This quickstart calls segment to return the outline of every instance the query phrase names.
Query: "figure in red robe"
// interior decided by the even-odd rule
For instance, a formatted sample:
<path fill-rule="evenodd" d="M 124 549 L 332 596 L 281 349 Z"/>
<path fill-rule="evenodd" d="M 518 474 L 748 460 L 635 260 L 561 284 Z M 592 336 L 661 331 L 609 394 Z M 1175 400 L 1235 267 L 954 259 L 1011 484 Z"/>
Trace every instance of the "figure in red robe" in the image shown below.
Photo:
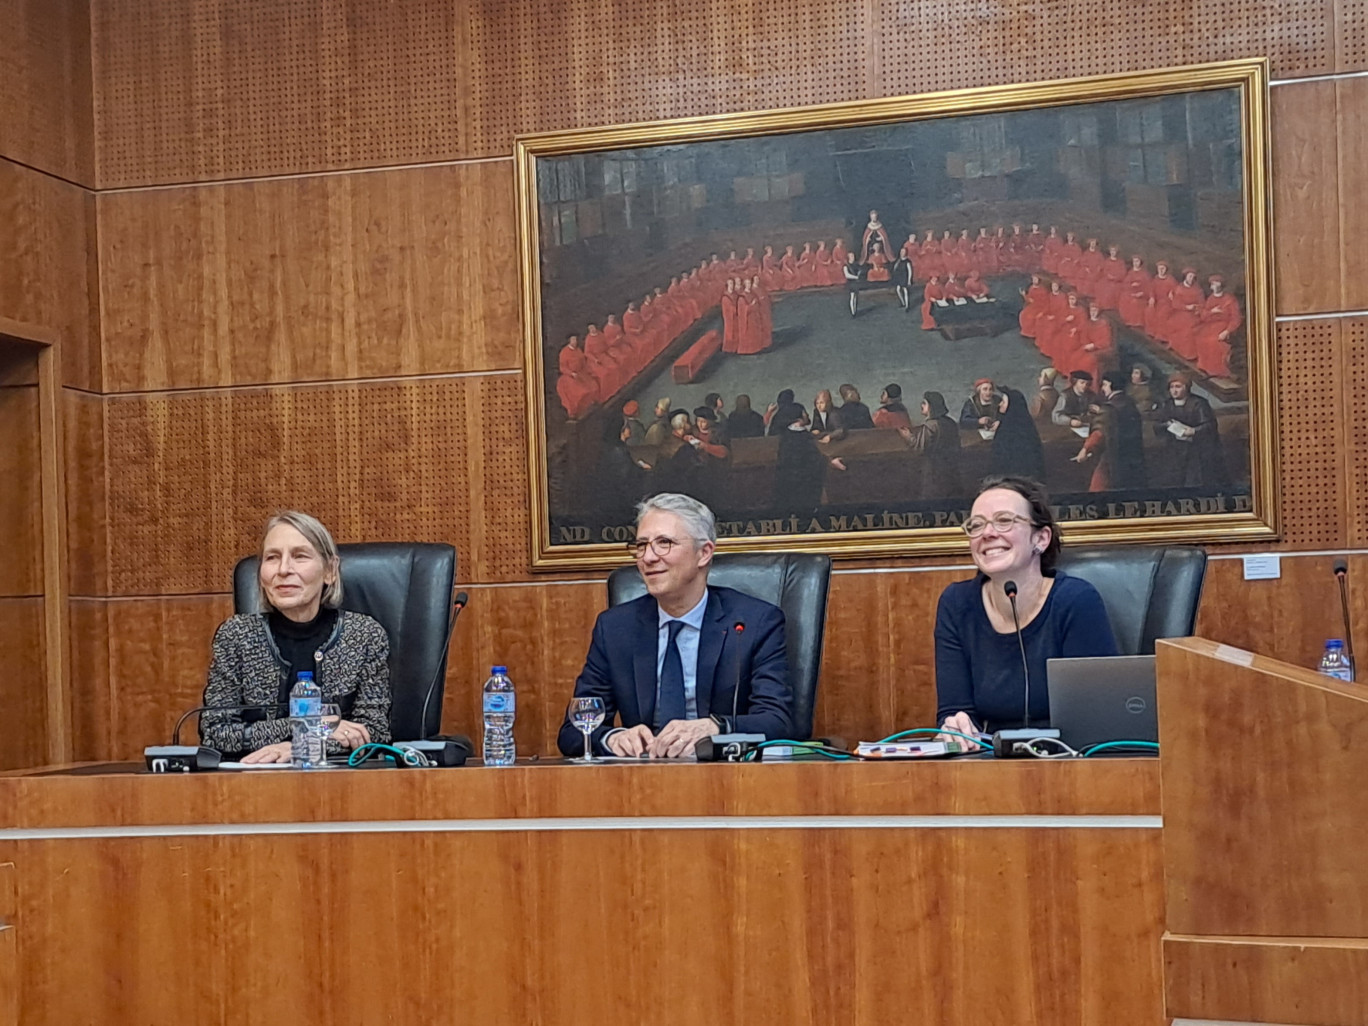
<path fill-rule="evenodd" d="M 1051 225 L 1042 250 L 1041 259 L 1041 270 L 1056 276 L 1059 272 L 1059 261 L 1063 244 L 1063 240 L 1059 238 L 1057 226 Z"/>
<path fill-rule="evenodd" d="M 798 262 L 793 245 L 787 245 L 784 253 L 779 262 L 780 273 L 779 282 L 779 291 L 793 291 L 799 287 L 799 275 Z"/>
<path fill-rule="evenodd" d="M 984 277 L 995 277 L 999 272 L 999 268 L 997 247 L 993 239 L 988 233 L 987 227 L 980 227 L 978 237 L 973 241 L 972 251 L 974 268 Z"/>
<path fill-rule="evenodd" d="M 814 283 L 820 286 L 828 286 L 840 283 L 840 272 L 839 267 L 835 268 L 836 275 L 833 279 L 833 259 L 831 251 L 827 250 L 825 240 L 819 240 L 814 255 Z"/>
<path fill-rule="evenodd" d="M 766 288 L 772 291 L 776 290 L 780 287 L 782 279 L 778 258 L 775 257 L 772 244 L 763 247 L 763 253 L 760 260 L 760 268 L 759 275 Z"/>
<path fill-rule="evenodd" d="M 943 298 L 951 302 L 957 300 L 966 298 L 966 292 L 964 286 L 957 278 L 956 274 L 952 272 L 947 274 L 946 280 L 943 289 L 944 294 Z"/>
<path fill-rule="evenodd" d="M 831 284 L 839 284 L 844 282 L 844 272 L 843 268 L 847 261 L 848 251 L 843 239 L 838 239 L 833 240 L 832 251 L 832 259 L 834 267 L 840 272 L 840 276 L 835 279 Z"/>
<path fill-rule="evenodd" d="M 1224 291 L 1224 278 L 1220 275 L 1212 275 L 1209 279 L 1211 290 L 1204 304 L 1196 334 L 1197 364 L 1201 372 L 1212 377 L 1230 377 L 1229 355 L 1231 351 L 1231 338 L 1243 323 L 1242 312 L 1236 297 Z"/>
<path fill-rule="evenodd" d="M 1037 333 L 1037 322 L 1048 306 L 1049 290 L 1043 285 L 1039 272 L 1031 275 L 1031 284 L 1027 289 L 1019 290 L 1025 302 L 1019 316 L 1019 329 L 1023 337 L 1034 339 Z"/>
<path fill-rule="evenodd" d="M 925 287 L 923 302 L 921 306 L 922 318 L 921 326 L 923 330 L 936 330 L 937 326 L 933 316 L 933 307 L 939 301 L 945 301 L 945 293 L 938 276 L 933 275 Z"/>
<path fill-rule="evenodd" d="M 571 335 L 567 343 L 560 351 L 558 360 L 559 372 L 556 389 L 559 399 L 568 416 L 572 418 L 579 417 L 598 401 L 598 385 L 589 370 L 587 357 L 580 347 L 580 341 L 577 335 Z"/>
<path fill-rule="evenodd" d="M 934 231 L 927 230 L 919 249 L 918 258 L 914 265 L 914 275 L 916 280 L 929 282 L 932 277 L 944 277 L 945 269 L 941 256 L 939 243 L 935 240 Z"/>
<path fill-rule="evenodd" d="M 1041 270 L 1046 237 L 1042 234 L 1038 223 L 1033 223 L 1030 230 L 1025 239 L 1025 250 L 1027 255 L 1025 271 L 1032 272 Z"/>
<path fill-rule="evenodd" d="M 803 249 L 797 260 L 798 278 L 798 288 L 804 288 L 815 286 L 820 284 L 814 251 L 811 242 L 803 243 Z"/>
<path fill-rule="evenodd" d="M 880 241 L 875 240 L 867 257 L 865 263 L 869 268 L 865 279 L 870 282 L 887 282 L 891 280 L 891 273 L 888 266 L 889 260 Z"/>
<path fill-rule="evenodd" d="M 966 298 L 972 301 L 985 299 L 989 296 L 990 290 L 988 286 L 980 277 L 980 272 L 976 269 L 971 269 L 963 285 L 963 290 Z"/>
<path fill-rule="evenodd" d="M 1061 280 L 1056 278 L 1051 280 L 1043 309 L 1036 321 L 1035 345 L 1044 356 L 1054 364 L 1054 339 L 1055 331 L 1068 306 L 1068 297 Z"/>
<path fill-rule="evenodd" d="M 1169 273 L 1169 264 L 1165 261 L 1159 259 L 1156 263 L 1156 272 L 1151 282 L 1150 293 L 1145 319 L 1144 330 L 1150 338 L 1165 345 L 1170 343 L 1169 326 L 1169 319 L 1172 308 L 1172 294 L 1178 283 Z"/>
<path fill-rule="evenodd" d="M 1191 267 L 1183 269 L 1183 279 L 1172 291 L 1169 324 L 1170 344 L 1174 352 L 1186 360 L 1195 362 L 1197 358 L 1196 333 L 1205 298 L 1201 287 L 1196 283 L 1197 271 Z"/>
<path fill-rule="evenodd" d="M 1123 279 L 1118 300 L 1118 311 L 1123 323 L 1130 327 L 1143 330 L 1145 326 L 1145 318 L 1151 293 L 1151 276 L 1145 267 L 1143 257 L 1134 254 L 1131 258 L 1131 265 Z"/>
<path fill-rule="evenodd" d="M 1101 307 L 1094 301 L 1089 304 L 1087 320 L 1081 325 L 1077 335 L 1077 344 L 1067 360 L 1070 364 L 1069 373 L 1076 371 L 1087 371 L 1095 381 L 1100 380 L 1104 366 L 1110 363 L 1114 349 L 1114 337 L 1111 321 L 1102 316 Z"/>
<path fill-rule="evenodd" d="M 769 347 L 771 341 L 767 334 L 765 313 L 760 295 L 753 288 L 752 281 L 746 281 L 743 291 L 738 297 L 738 355 L 752 355 L 762 352 Z"/>
<path fill-rule="evenodd" d="M 588 358 L 590 371 L 597 381 L 600 400 L 606 400 L 618 391 L 625 382 L 626 375 L 623 369 L 619 367 L 617 356 L 610 349 L 604 336 L 594 324 L 589 324 L 583 343 L 584 352 Z"/>
<path fill-rule="evenodd" d="M 1012 233 L 1007 237 L 1003 265 L 1004 269 L 1011 272 L 1026 272 L 1027 258 L 1025 243 L 1025 237 L 1022 233 L 1022 225 L 1014 223 L 1012 227 Z"/>
<path fill-rule="evenodd" d="M 1118 308 L 1123 282 L 1127 273 L 1127 268 L 1119 256 L 1119 246 L 1109 244 L 1108 255 L 1102 264 L 1097 283 L 1095 297 L 1103 310 L 1112 310 Z"/>
<path fill-rule="evenodd" d="M 892 246 L 887 233 L 879 219 L 877 210 L 870 209 L 869 214 L 869 221 L 864 232 L 862 240 L 861 263 L 867 263 L 875 240 L 882 242 L 884 254 L 892 253 Z"/>
<path fill-rule="evenodd" d="M 1074 369 L 1069 366 L 1075 356 L 1075 351 L 1085 344 L 1081 334 L 1088 316 L 1085 309 L 1079 302 L 1080 294 L 1076 291 L 1069 291 L 1066 295 L 1066 303 L 1059 315 L 1053 320 L 1051 341 L 1053 366 L 1063 374 L 1069 374 Z"/>
<path fill-rule="evenodd" d="M 1098 246 L 1098 240 L 1090 237 L 1087 241 L 1087 248 L 1075 262 L 1074 281 L 1075 288 L 1086 296 L 1093 297 L 1097 296 L 1102 268 L 1105 258 Z"/>
<path fill-rule="evenodd" d="M 1066 232 L 1065 240 L 1060 249 L 1057 267 L 1057 275 L 1068 285 L 1074 285 L 1077 263 L 1082 255 L 1082 249 L 1078 244 L 1074 231 Z"/>
<path fill-rule="evenodd" d="M 729 279 L 719 303 L 723 322 L 723 353 L 737 353 L 739 346 L 739 329 L 737 317 L 738 299 L 735 279 Z"/>
<path fill-rule="evenodd" d="M 773 298 L 765 289 L 757 276 L 751 280 L 752 290 L 757 299 L 762 348 L 767 349 L 771 347 L 773 335 Z"/>

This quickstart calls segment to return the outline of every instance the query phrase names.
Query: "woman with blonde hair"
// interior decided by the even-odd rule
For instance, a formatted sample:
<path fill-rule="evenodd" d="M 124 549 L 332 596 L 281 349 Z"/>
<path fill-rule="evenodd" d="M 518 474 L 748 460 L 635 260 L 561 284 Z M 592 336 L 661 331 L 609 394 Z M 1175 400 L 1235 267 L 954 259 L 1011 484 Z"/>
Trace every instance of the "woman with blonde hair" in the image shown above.
<path fill-rule="evenodd" d="M 368 742 L 388 742 L 391 695 L 388 668 L 389 640 L 383 627 L 368 615 L 340 609 L 343 588 L 337 547 L 330 533 L 315 517 L 292 510 L 271 516 L 264 529 L 257 583 L 265 612 L 235 615 L 219 626 L 213 640 L 212 659 L 202 704 L 210 707 L 267 706 L 261 713 L 207 710 L 200 719 L 201 742 L 245 763 L 290 762 L 291 728 L 288 718 L 288 696 L 301 671 L 312 672 L 326 703 L 338 705 L 342 714 L 327 743 L 331 754 L 349 750 Z"/>

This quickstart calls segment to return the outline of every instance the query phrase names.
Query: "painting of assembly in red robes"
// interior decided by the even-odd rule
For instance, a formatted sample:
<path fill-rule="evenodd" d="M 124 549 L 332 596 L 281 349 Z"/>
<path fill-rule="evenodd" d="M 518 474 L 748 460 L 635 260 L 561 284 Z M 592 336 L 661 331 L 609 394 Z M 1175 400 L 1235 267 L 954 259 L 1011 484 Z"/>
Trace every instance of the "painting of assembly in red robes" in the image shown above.
<path fill-rule="evenodd" d="M 722 126 L 680 122 L 677 142 L 658 125 L 526 136 L 517 141 L 525 296 L 535 564 L 603 562 L 632 536 L 635 504 L 656 491 L 686 491 L 712 506 L 724 539 L 788 538 L 846 553 L 944 544 L 962 521 L 979 480 L 992 473 L 1025 474 L 1044 482 L 1072 539 L 1097 531 L 1162 540 L 1169 524 L 1254 536 L 1277 525 L 1255 468 L 1270 465 L 1272 392 L 1266 204 L 1249 183 L 1266 181 L 1261 125 L 1267 72 L 1259 60 L 1058 86 L 1059 103 L 1015 106 L 994 92 L 952 117 L 924 115 L 925 97 L 788 113 L 793 129 L 775 133 L 771 116 L 737 115 Z"/>

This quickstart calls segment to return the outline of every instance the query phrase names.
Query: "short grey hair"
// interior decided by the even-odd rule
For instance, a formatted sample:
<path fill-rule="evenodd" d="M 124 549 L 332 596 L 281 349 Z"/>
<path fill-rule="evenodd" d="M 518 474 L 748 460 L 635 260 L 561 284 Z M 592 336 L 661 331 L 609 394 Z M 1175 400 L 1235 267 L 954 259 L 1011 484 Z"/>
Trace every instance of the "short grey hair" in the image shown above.
<path fill-rule="evenodd" d="M 318 553 L 326 565 L 332 567 L 335 573 L 333 582 L 325 584 L 321 597 L 321 606 L 335 610 L 340 607 L 343 595 L 343 586 L 340 571 L 340 557 L 336 543 L 327 528 L 317 518 L 299 511 L 287 510 L 276 513 L 269 518 L 263 530 L 259 553 L 264 549 L 265 539 L 274 528 L 283 524 L 292 527 L 300 533 Z M 263 607 L 273 608 L 265 590 L 261 585 L 258 573 L 258 590 Z"/>
<path fill-rule="evenodd" d="M 636 506 L 636 526 L 640 526 L 641 521 L 647 513 L 654 511 L 674 514 L 684 522 L 686 529 L 697 545 L 717 542 L 715 515 L 707 506 L 693 497 L 679 493 L 660 493 L 646 499 Z"/>

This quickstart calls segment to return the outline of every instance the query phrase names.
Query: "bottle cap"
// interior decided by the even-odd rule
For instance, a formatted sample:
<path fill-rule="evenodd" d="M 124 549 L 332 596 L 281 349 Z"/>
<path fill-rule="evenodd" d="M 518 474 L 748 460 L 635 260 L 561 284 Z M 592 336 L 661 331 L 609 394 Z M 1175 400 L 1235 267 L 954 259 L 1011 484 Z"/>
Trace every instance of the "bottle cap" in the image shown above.
<path fill-rule="evenodd" d="M 500 665 L 496 665 L 491 667 L 491 675 L 506 675 L 507 671 L 506 666 Z"/>
<path fill-rule="evenodd" d="M 1329 639 L 1326 643 L 1326 648 L 1343 648 L 1343 641 L 1340 639 Z"/>
<path fill-rule="evenodd" d="M 313 671 L 299 671 L 297 675 L 297 679 L 302 680 L 306 680 L 312 681 L 314 677 Z"/>

